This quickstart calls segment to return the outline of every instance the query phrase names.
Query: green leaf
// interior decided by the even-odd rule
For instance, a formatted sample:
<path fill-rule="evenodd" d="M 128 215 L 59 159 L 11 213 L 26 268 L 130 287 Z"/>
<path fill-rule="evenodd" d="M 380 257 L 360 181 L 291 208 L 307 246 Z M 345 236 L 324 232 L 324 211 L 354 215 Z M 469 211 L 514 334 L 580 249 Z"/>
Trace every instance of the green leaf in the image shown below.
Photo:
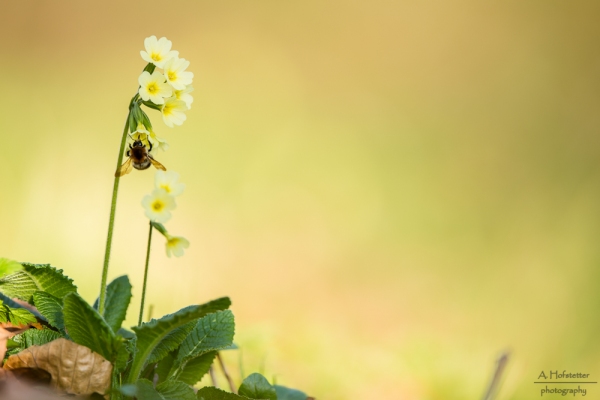
<path fill-rule="evenodd" d="M 242 383 L 238 391 L 240 394 L 253 399 L 262 399 L 277 400 L 277 394 L 275 388 L 269 383 L 265 377 L 257 373 L 253 373 L 246 378 Z"/>
<path fill-rule="evenodd" d="M 137 380 L 137 393 L 136 398 L 139 400 L 196 400 L 196 397 L 192 388 L 182 382 L 174 381 L 169 381 L 161 383 L 154 388 L 151 381 L 144 379 Z"/>
<path fill-rule="evenodd" d="M 33 301 L 35 306 L 38 310 L 46 319 L 50 325 L 60 330 L 64 330 L 63 305 L 62 300 L 46 292 L 37 291 L 33 293 Z"/>
<path fill-rule="evenodd" d="M 19 262 L 5 258 L 0 258 L 0 277 L 4 277 L 6 275 L 12 274 L 23 269 L 23 266 Z"/>
<path fill-rule="evenodd" d="M 119 331 L 124 320 L 125 320 L 126 314 L 132 295 L 132 285 L 131 285 L 128 277 L 125 275 L 114 279 L 107 287 L 105 307 L 104 315 L 104 319 L 114 332 Z M 98 310 L 98 298 L 94 304 L 94 308 Z"/>
<path fill-rule="evenodd" d="M 153 363 L 159 361 L 169 353 L 179 347 L 179 346 L 186 338 L 190 332 L 194 329 L 195 321 L 192 321 L 172 331 L 163 338 L 155 348 L 149 356 L 146 363 Z"/>
<path fill-rule="evenodd" d="M 167 380 L 171 376 L 170 373 L 171 370 L 176 357 L 176 351 L 172 351 L 165 357 L 156 364 L 155 373 L 158 377 L 158 383 L 161 383 Z"/>
<path fill-rule="evenodd" d="M 11 309 L 13 308 L 8 308 L 9 321 L 15 325 L 25 325 L 30 324 L 38 322 L 37 321 L 36 317 L 29 311 L 23 308 L 19 308 Z"/>
<path fill-rule="evenodd" d="M 230 310 L 226 310 L 210 314 L 198 320 L 194 328 L 187 337 L 180 347 L 173 367 L 171 373 L 174 379 L 183 381 L 192 380 L 200 373 L 200 378 L 208 371 L 214 355 L 211 357 L 209 362 L 208 358 L 201 359 L 199 357 L 206 353 L 226 348 L 232 344 L 235 326 L 234 323 L 234 316 Z M 187 365 L 193 360 L 196 360 L 191 365 Z"/>
<path fill-rule="evenodd" d="M 189 385 L 194 385 L 202 379 L 202 378 L 209 370 L 217 353 L 216 351 L 212 351 L 192 359 L 186 362 L 184 366 L 175 379 L 183 382 Z"/>
<path fill-rule="evenodd" d="M 36 317 L 28 310 L 22 307 L 8 298 L 6 298 L 8 305 L 7 303 L 5 305 L 3 300 L 0 300 L 0 322 L 5 323 L 9 322 L 16 326 L 20 326 L 29 324 L 37 322 Z M 10 307 L 9 304 L 16 306 L 15 308 Z M 3 298 L 6 296 L 2 296 Z"/>
<path fill-rule="evenodd" d="M 0 291 L 9 297 L 16 298 L 32 303 L 32 294 L 37 291 L 45 291 L 54 296 L 59 298 L 63 298 L 69 293 L 77 291 L 76 287 L 71 279 L 62 274 L 62 270 L 58 270 L 48 264 L 41 265 L 22 263 L 23 270 L 11 274 L 0 279 Z"/>
<path fill-rule="evenodd" d="M 120 387 L 119 390 L 122 394 L 127 396 L 132 397 L 136 396 L 138 391 L 136 385 L 131 384 L 127 384 Z"/>
<path fill-rule="evenodd" d="M 26 331 L 13 337 L 13 339 L 23 350 L 34 345 L 39 346 L 50 342 L 59 338 L 64 337 L 60 333 L 50 329 L 30 329 Z"/>
<path fill-rule="evenodd" d="M 95 310 L 76 293 L 70 293 L 64 299 L 64 321 L 67 332 L 74 342 L 87 347 L 92 350 L 101 355 L 110 362 L 114 362 L 122 349 L 123 343 L 116 338 L 114 333 L 97 311 Z"/>
<path fill-rule="evenodd" d="M 120 328 L 116 333 L 126 339 L 131 339 L 136 337 L 136 335 L 132 332 L 123 328 Z"/>
<path fill-rule="evenodd" d="M 308 396 L 304 393 L 300 391 L 295 389 L 291 389 L 283 386 L 277 385 L 273 385 L 276 391 L 278 400 L 306 400 Z"/>
<path fill-rule="evenodd" d="M 168 381 L 157 385 L 156 390 L 162 395 L 164 399 L 171 400 L 169 399 L 178 400 L 197 400 L 193 389 L 188 385 L 182 382 L 174 381 Z"/>
<path fill-rule="evenodd" d="M 233 313 L 229 310 L 225 310 L 210 314 L 198 320 L 194 328 L 182 344 L 179 350 L 176 362 L 178 366 L 190 359 L 198 356 L 210 351 L 223 349 L 231 345 L 233 340 L 235 327 Z"/>
<path fill-rule="evenodd" d="M 228 297 L 224 297 L 199 306 L 190 306 L 180 310 L 176 313 L 167 315 L 158 320 L 154 319 L 147 323 L 131 328 L 135 331 L 137 338 L 136 351 L 126 383 L 132 383 L 136 381 L 148 359 L 163 340 L 173 331 L 195 320 L 215 311 L 228 308 L 231 303 Z M 166 349 L 171 346 L 163 346 L 164 354 L 153 355 L 153 357 L 160 359 L 167 355 Z"/>
<path fill-rule="evenodd" d="M 4 304 L 6 306 L 11 309 L 24 309 L 31 313 L 32 314 L 37 318 L 40 320 L 45 321 L 46 319 L 39 312 L 34 309 L 29 309 L 18 303 L 9 297 L 5 296 L 4 294 L 0 293 L 0 304 Z"/>
<path fill-rule="evenodd" d="M 248 399 L 248 397 L 238 395 L 218 389 L 214 387 L 204 387 L 197 392 L 197 400 L 233 400 Z"/>

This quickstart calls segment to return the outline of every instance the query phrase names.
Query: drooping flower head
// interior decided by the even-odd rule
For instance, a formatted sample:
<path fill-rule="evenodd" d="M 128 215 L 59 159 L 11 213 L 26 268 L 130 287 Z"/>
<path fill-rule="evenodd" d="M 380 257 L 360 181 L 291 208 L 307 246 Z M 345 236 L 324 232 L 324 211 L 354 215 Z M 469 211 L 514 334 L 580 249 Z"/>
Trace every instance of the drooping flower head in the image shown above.
<path fill-rule="evenodd" d="M 172 217 L 170 211 L 177 207 L 173 196 L 169 195 L 164 189 L 156 189 L 151 194 L 144 197 L 142 201 L 142 205 L 145 210 L 145 214 L 150 220 L 155 222 L 164 223 Z"/>
<path fill-rule="evenodd" d="M 149 147 L 149 141 L 150 133 L 146 128 L 142 122 L 138 122 L 138 124 L 136 130 L 130 134 L 130 138 L 134 141 L 141 141 L 144 145 Z"/>
<path fill-rule="evenodd" d="M 140 52 L 141 56 L 146 62 L 151 63 L 162 69 L 166 62 L 178 55 L 178 51 L 171 51 L 172 42 L 164 37 L 157 40 L 156 36 L 152 36 L 144 39 L 145 51 Z"/>
<path fill-rule="evenodd" d="M 183 237 L 172 236 L 166 233 L 167 242 L 166 243 L 166 248 L 167 256 L 170 257 L 172 253 L 176 257 L 181 257 L 184 253 L 184 249 L 188 248 L 190 244 L 188 240 Z"/>

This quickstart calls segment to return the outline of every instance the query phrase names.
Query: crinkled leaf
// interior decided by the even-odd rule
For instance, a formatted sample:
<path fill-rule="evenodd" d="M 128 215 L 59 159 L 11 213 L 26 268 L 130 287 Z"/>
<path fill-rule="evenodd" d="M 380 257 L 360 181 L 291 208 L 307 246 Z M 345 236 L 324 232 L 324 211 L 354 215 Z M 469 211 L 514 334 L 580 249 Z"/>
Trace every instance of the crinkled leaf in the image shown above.
<path fill-rule="evenodd" d="M 64 306 L 63 310 L 65 326 L 68 334 L 74 341 L 98 353 L 111 362 L 115 361 L 120 351 L 122 351 L 123 343 L 114 333 L 97 311 L 95 310 L 76 293 L 70 293 L 64 299 Z"/>
<path fill-rule="evenodd" d="M 190 332 L 194 329 L 195 321 L 192 321 L 172 331 L 163 338 L 152 352 L 145 363 L 153 363 L 158 361 L 162 359 L 167 354 L 171 351 L 176 349 L 186 338 Z"/>
<path fill-rule="evenodd" d="M 17 354 L 10 356 L 4 366 L 5 369 L 13 370 L 25 368 L 35 368 L 47 371 L 52 376 L 51 385 L 71 394 L 82 395 L 89 395 L 93 393 L 105 394 L 110 388 L 112 364 L 99 355 L 93 352 L 88 348 L 77 344 L 66 339 L 61 338 L 39 346 L 33 346 Z"/>
<path fill-rule="evenodd" d="M 195 326 L 180 347 L 170 375 L 175 379 L 194 384 L 207 372 L 212 362 L 214 355 L 201 358 L 202 355 L 211 352 L 228 347 L 232 344 L 235 327 L 233 313 L 229 310 L 225 310 L 207 315 L 197 321 Z"/>
<path fill-rule="evenodd" d="M 114 332 L 117 332 L 120 328 L 126 316 L 126 314 L 132 295 L 132 287 L 128 277 L 125 275 L 115 279 L 107 286 L 106 293 L 106 298 L 104 315 L 104 319 Z M 98 309 L 99 300 L 97 299 L 94 305 L 94 309 Z"/>
<path fill-rule="evenodd" d="M 298 390 L 289 388 L 283 386 L 277 385 L 273 385 L 276 391 L 277 395 L 277 400 L 306 400 L 308 396 L 304 393 Z"/>
<path fill-rule="evenodd" d="M 197 393 L 197 400 L 233 400 L 248 399 L 248 397 L 243 396 L 224 391 L 214 387 L 205 387 L 200 389 Z"/>
<path fill-rule="evenodd" d="M 0 258 L 0 277 L 4 277 L 6 275 L 12 274 L 23 269 L 23 266 L 19 262 L 5 258 Z"/>
<path fill-rule="evenodd" d="M 42 321 L 46 321 L 45 317 L 42 316 L 35 307 L 26 307 L 20 303 L 11 298 L 1 293 L 0 294 L 0 300 L 2 303 L 10 308 L 16 309 L 20 309 L 21 308 L 26 310 L 33 314 L 35 317 Z"/>
<path fill-rule="evenodd" d="M 39 265 L 34 264 L 22 263 L 23 269 L 0 279 L 0 291 L 8 296 L 20 299 L 32 303 L 32 294 L 38 291 L 44 291 L 56 297 L 61 298 L 65 297 L 69 293 L 77 291 L 76 287 L 71 279 L 62 274 L 62 270 L 59 270 L 47 264 Z"/>
<path fill-rule="evenodd" d="M 174 381 L 166 381 L 156 386 L 156 390 L 167 400 L 196 400 L 195 391 L 189 386 L 182 382 Z"/>
<path fill-rule="evenodd" d="M 171 370 L 176 357 L 176 351 L 172 351 L 166 356 L 156 364 L 155 372 L 158 377 L 158 383 L 165 381 L 171 376 L 170 373 Z"/>
<path fill-rule="evenodd" d="M 255 399 L 262 399 L 277 400 L 277 394 L 275 388 L 269 383 L 265 377 L 258 373 L 253 373 L 246 378 L 242 383 L 238 391 L 240 395 L 243 395 L 250 398 Z"/>
<path fill-rule="evenodd" d="M 161 342 L 166 337 L 173 331 L 195 320 L 215 311 L 225 309 L 231 304 L 229 298 L 224 297 L 199 306 L 190 306 L 180 310 L 176 313 L 167 315 L 158 320 L 153 319 L 149 322 L 133 328 L 137 337 L 136 351 L 128 378 L 126 383 L 132 383 L 136 381 L 149 356 L 150 356 Z M 165 348 L 165 353 L 160 355 L 159 359 L 165 357 L 168 353 Z"/>
<path fill-rule="evenodd" d="M 144 379 L 137 380 L 137 393 L 136 398 L 139 400 L 196 400 L 196 397 L 192 388 L 182 382 L 172 381 L 163 382 L 154 388 L 151 381 Z"/>
<path fill-rule="evenodd" d="M 19 326 L 23 326 L 37 322 L 36 317 L 28 310 L 24 308 L 13 308 L 9 307 L 0 300 L 0 323 L 10 323 L 15 327 Z"/>
<path fill-rule="evenodd" d="M 33 301 L 35 306 L 41 314 L 45 317 L 49 324 L 58 329 L 64 330 L 63 305 L 62 300 L 46 292 L 38 291 L 33 293 Z"/>
<path fill-rule="evenodd" d="M 123 328 L 120 328 L 117 332 L 117 334 L 125 338 L 126 339 L 131 339 L 136 337 L 135 333 L 132 332 Z"/>
<path fill-rule="evenodd" d="M 32 346 L 40 346 L 62 337 L 60 333 L 50 329 L 30 329 L 20 334 L 19 334 L 12 338 L 13 341 L 16 342 L 19 348 L 24 349 L 28 348 Z"/>
<path fill-rule="evenodd" d="M 210 314 L 198 320 L 194 328 L 182 344 L 179 350 L 176 362 L 178 366 L 184 363 L 188 360 L 196 357 L 209 351 L 218 350 L 228 347 L 232 344 L 235 327 L 233 313 L 229 310 L 225 310 Z"/>
<path fill-rule="evenodd" d="M 202 378 L 209 370 L 217 353 L 216 351 L 212 351 L 187 361 L 178 374 L 174 379 L 181 381 L 190 385 L 194 385 L 202 379 Z"/>

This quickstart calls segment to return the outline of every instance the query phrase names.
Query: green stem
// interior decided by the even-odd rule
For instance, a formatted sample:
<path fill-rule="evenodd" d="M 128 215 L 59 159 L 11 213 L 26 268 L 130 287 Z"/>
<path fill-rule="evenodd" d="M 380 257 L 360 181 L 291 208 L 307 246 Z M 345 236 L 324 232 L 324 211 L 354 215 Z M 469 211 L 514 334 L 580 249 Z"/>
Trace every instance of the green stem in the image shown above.
<path fill-rule="evenodd" d="M 99 306 L 98 310 L 100 315 L 104 315 L 108 269 L 111 249 L 117 198 L 120 177 L 115 176 L 113 187 L 111 206 L 107 239 L 106 244 L 100 292 L 99 299 Z M 115 172 L 118 171 L 121 165 L 125 148 L 126 141 L 129 124 L 129 112 L 124 127 L 119 153 Z M 130 110 L 131 108 L 131 101 L 130 103 Z"/>
<path fill-rule="evenodd" d="M 143 285 L 142 290 L 141 303 L 139 317 L 138 322 L 138 326 L 142 324 L 143 314 L 144 308 L 145 298 L 147 283 L 148 272 L 150 252 L 151 246 L 152 233 L 153 229 L 152 223 L 150 220 L 149 227 L 149 231 L 147 249 L 145 267 Z"/>

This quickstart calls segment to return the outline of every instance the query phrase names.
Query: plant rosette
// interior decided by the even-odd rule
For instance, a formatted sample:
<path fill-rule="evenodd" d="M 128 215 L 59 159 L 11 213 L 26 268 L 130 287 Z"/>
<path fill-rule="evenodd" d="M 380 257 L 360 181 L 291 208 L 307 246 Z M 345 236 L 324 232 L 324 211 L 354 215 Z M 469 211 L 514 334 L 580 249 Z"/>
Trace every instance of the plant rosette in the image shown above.
<path fill-rule="evenodd" d="M 170 234 L 164 224 L 171 218 L 176 205 L 175 198 L 184 192 L 185 185 L 179 181 L 179 174 L 166 169 L 155 157 L 156 149 L 167 150 L 169 146 L 165 139 L 158 137 L 143 107 L 159 112 L 167 127 L 183 124 L 193 101 L 191 94 L 193 73 L 186 70 L 190 63 L 173 50 L 169 39 L 152 36 L 144 40 L 144 49 L 140 54 L 147 64 L 138 78 L 138 90 L 131 100 L 120 144 L 114 181 L 105 254 L 98 299 L 91 305 L 80 296 L 73 281 L 60 270 L 48 264 L 21 263 L 0 257 L 0 357 L 4 361 L 0 373 L 0 399 L 16 391 L 14 398 L 50 399 L 63 394 L 111 399 L 166 400 L 227 400 L 244 399 L 305 400 L 309 399 L 303 392 L 277 385 L 271 385 L 261 374 L 250 374 L 238 388 L 228 374 L 219 352 L 237 348 L 233 343 L 236 322 L 227 296 L 203 304 L 191 305 L 157 319 L 143 320 L 152 236 L 154 230 L 164 236 L 166 255 L 182 256 L 191 243 L 183 237 Z M 120 178 L 135 170 L 144 171 L 153 166 L 157 169 L 154 188 L 141 200 L 149 228 L 138 324 L 128 329 L 123 327 L 132 296 L 132 284 L 126 275 L 107 282 L 112 239 Z M 219 389 L 213 378 L 213 387 L 194 388 L 208 372 L 214 372 L 216 359 L 229 384 L 229 392 Z"/>

